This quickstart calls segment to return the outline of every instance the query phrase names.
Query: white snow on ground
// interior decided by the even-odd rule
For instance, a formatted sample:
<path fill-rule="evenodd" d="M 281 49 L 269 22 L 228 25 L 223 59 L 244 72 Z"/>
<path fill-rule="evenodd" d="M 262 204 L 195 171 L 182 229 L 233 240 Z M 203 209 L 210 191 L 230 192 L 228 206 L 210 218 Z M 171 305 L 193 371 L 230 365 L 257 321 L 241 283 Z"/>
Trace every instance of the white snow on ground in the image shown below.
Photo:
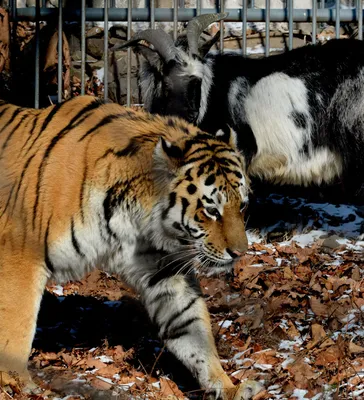
<path fill-rule="evenodd" d="M 98 359 L 104 363 L 112 363 L 115 361 L 112 358 L 104 355 L 100 356 L 98 356 L 94 358 Z"/>
<path fill-rule="evenodd" d="M 259 44 L 254 47 L 247 47 L 247 55 L 261 54 L 265 54 L 265 48 L 263 45 Z M 282 48 L 270 48 L 270 53 L 282 52 L 286 49 Z"/>
<path fill-rule="evenodd" d="M 63 287 L 60 285 L 55 285 L 57 286 L 53 286 L 53 288 L 52 292 L 58 296 L 62 296 L 64 295 L 63 291 Z"/>
<path fill-rule="evenodd" d="M 275 194 L 267 198 L 271 204 L 284 207 L 288 207 L 293 213 L 297 214 L 312 215 L 304 226 L 289 226 L 296 232 L 285 240 L 279 243 L 281 246 L 290 245 L 295 242 L 301 247 L 309 246 L 318 240 L 323 240 L 329 236 L 336 235 L 335 239 L 338 245 L 342 245 L 352 250 L 362 251 L 364 248 L 364 241 L 362 240 L 362 230 L 364 226 L 364 212 L 354 205 L 306 202 L 304 198 L 291 198 Z M 247 232 L 249 244 L 264 242 L 268 233 L 274 231 L 281 222 L 284 223 L 287 221 L 281 221 L 274 225 L 265 227 L 260 232 L 251 230 Z"/>

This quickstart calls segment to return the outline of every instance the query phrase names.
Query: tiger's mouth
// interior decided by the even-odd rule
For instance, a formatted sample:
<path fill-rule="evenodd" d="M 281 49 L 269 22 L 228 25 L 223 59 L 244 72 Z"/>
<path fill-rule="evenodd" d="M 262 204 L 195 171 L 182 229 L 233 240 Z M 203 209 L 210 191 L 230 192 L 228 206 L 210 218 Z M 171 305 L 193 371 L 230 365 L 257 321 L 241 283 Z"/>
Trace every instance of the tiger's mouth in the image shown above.
<path fill-rule="evenodd" d="M 205 275 L 211 275 L 223 273 L 228 273 L 232 271 L 234 267 L 236 260 L 217 260 L 208 255 L 204 254 L 204 257 L 200 258 L 198 255 L 196 258 L 196 271 Z"/>

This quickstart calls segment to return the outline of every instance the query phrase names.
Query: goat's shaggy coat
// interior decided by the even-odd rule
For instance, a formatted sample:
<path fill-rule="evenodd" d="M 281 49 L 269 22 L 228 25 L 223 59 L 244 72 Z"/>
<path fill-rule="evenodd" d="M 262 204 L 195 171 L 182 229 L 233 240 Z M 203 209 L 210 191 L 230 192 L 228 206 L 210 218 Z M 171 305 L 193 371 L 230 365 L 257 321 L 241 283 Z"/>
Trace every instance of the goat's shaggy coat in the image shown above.
<path fill-rule="evenodd" d="M 203 130 L 214 133 L 229 126 L 237 132 L 239 147 L 245 157 L 248 173 L 277 183 L 302 185 L 330 183 L 341 178 L 355 195 L 364 195 L 362 176 L 364 160 L 364 43 L 354 40 L 333 40 L 324 45 L 310 45 L 281 54 L 261 59 L 250 59 L 235 53 L 197 55 L 190 52 L 185 39 L 179 38 L 175 44 L 174 58 L 167 61 L 138 44 L 137 48 L 146 57 L 139 74 L 145 106 L 150 112 L 165 115 L 177 115 L 197 124 Z"/>

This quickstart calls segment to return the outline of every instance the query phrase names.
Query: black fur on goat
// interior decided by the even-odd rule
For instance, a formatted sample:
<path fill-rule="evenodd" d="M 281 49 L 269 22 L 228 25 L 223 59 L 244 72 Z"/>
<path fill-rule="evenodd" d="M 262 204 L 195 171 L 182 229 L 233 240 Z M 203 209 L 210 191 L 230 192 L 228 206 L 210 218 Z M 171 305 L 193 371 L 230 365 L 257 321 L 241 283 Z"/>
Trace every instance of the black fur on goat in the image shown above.
<path fill-rule="evenodd" d="M 327 183 L 342 179 L 350 186 L 353 181 L 356 194 L 364 196 L 364 42 L 349 39 L 333 40 L 323 45 L 310 45 L 281 54 L 259 59 L 251 59 L 230 51 L 220 54 L 206 53 L 216 38 L 207 43 L 201 43 L 200 35 L 209 24 L 224 18 L 227 14 L 207 14 L 194 19 L 187 25 L 187 35 L 179 37 L 175 43 L 163 30 L 147 30 L 141 32 L 123 46 L 132 46 L 146 58 L 140 70 L 140 82 L 145 107 L 149 112 L 165 115 L 176 115 L 196 124 L 203 130 L 212 133 L 231 127 L 237 132 L 239 147 L 245 156 L 249 174 L 278 183 L 303 185 Z M 140 45 L 142 39 L 153 45 L 153 49 Z"/>

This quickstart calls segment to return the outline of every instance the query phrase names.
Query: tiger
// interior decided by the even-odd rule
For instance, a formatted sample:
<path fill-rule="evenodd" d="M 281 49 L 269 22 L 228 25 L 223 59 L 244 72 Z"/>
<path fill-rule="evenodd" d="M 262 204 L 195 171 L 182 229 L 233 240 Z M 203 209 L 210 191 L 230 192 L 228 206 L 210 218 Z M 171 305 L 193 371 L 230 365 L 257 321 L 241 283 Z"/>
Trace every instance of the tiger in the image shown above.
<path fill-rule="evenodd" d="M 44 109 L 22 108 L 1 100 L 0 107 L 0 354 L 0 384 L 8 388 L 14 383 L 14 377 L 23 382 L 24 390 L 32 393 L 36 388 L 27 367 L 43 292 L 49 279 L 61 282 L 80 279 L 96 267 L 117 275 L 139 294 L 151 320 L 158 328 L 159 335 L 169 350 L 188 368 L 212 399 L 249 399 L 260 390 L 259 382 L 247 381 L 236 387 L 222 368 L 214 342 L 209 315 L 196 276 L 199 271 L 210 273 L 229 271 L 248 247 L 244 218 L 249 197 L 250 183 L 245 171 L 244 160 L 237 150 L 235 133 L 231 130 L 214 137 L 177 118 L 153 115 L 89 96 L 80 96 Z"/>

